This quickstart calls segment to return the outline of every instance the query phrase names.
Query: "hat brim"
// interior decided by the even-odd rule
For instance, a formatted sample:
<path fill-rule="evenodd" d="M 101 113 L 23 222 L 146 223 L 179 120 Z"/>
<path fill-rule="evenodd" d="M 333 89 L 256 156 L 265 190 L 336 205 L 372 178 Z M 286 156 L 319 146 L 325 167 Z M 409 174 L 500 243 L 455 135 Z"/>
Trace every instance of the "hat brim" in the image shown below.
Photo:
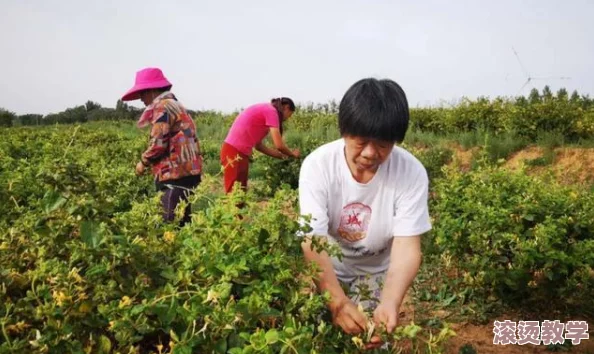
<path fill-rule="evenodd" d="M 173 85 L 167 80 L 160 80 L 153 82 L 140 84 L 136 84 L 123 95 L 121 99 L 123 101 L 131 101 L 139 99 L 140 97 L 139 93 L 144 90 L 150 89 L 154 89 L 168 87 Z"/>

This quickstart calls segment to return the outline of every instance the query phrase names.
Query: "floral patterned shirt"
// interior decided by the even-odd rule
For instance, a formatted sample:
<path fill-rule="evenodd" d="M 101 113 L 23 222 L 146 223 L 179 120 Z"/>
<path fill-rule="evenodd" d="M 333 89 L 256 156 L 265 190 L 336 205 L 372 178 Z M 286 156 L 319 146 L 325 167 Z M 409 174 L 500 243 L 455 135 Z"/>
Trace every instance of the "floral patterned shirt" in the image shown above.
<path fill-rule="evenodd" d="M 173 180 L 188 176 L 201 174 L 203 159 L 201 155 L 199 139 L 196 134 L 195 124 L 186 110 L 172 93 L 168 91 L 158 96 L 145 110 L 138 121 L 139 129 L 151 124 L 150 140 L 149 147 L 142 155 L 141 159 L 144 164 L 152 167 L 152 172 L 157 182 Z"/>

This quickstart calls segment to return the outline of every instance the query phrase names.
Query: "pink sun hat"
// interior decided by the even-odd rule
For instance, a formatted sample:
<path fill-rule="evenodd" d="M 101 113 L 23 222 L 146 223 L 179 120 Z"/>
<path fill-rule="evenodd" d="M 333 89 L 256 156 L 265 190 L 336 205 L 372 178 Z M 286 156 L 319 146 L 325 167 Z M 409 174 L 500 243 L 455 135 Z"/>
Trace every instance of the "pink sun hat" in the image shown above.
<path fill-rule="evenodd" d="M 125 93 L 122 97 L 122 101 L 128 101 L 135 100 L 140 98 L 139 92 L 148 89 L 154 89 L 158 88 L 171 87 L 172 85 L 166 78 L 162 72 L 159 68 L 144 68 L 136 73 L 136 77 L 134 86 Z"/>

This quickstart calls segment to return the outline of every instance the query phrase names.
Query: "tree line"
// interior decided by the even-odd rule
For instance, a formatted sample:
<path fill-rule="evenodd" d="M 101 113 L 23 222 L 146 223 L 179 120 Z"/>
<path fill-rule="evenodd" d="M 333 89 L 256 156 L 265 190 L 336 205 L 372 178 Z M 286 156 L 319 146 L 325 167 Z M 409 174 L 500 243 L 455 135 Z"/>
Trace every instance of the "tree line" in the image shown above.
<path fill-rule="evenodd" d="M 0 126 L 8 127 L 13 126 L 27 126 L 80 123 L 94 121 L 135 120 L 141 115 L 142 109 L 131 106 L 120 100 L 117 101 L 115 108 L 102 107 L 99 103 L 89 100 L 85 104 L 69 108 L 61 112 L 44 115 L 38 114 L 26 114 L 20 115 L 0 107 Z M 540 93 L 535 87 L 528 96 L 519 96 L 514 98 L 498 97 L 491 99 L 480 97 L 473 102 L 485 104 L 486 100 L 491 103 L 504 103 L 520 107 L 539 104 L 545 102 L 569 102 L 574 107 L 579 107 L 586 111 L 594 108 L 594 99 L 574 91 L 570 96 L 566 88 L 561 88 L 556 94 L 546 85 Z M 338 103 L 334 100 L 321 104 L 310 103 L 299 105 L 298 110 L 304 113 L 311 113 L 336 114 L 338 110 Z M 411 108 L 411 112 L 417 110 L 421 116 L 423 111 L 444 110 L 444 106 L 437 108 Z M 188 110 L 191 115 L 195 117 L 203 112 Z M 470 100 L 461 100 L 460 107 Z"/>

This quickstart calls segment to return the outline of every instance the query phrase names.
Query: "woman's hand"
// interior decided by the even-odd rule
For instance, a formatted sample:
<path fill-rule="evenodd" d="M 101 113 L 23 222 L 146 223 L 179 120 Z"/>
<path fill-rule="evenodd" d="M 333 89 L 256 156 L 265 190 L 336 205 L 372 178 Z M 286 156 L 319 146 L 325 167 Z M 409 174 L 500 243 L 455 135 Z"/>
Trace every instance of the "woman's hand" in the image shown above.
<path fill-rule="evenodd" d="M 345 333 L 353 335 L 365 334 L 367 338 L 367 342 L 364 349 L 369 350 L 381 347 L 384 343 L 379 335 L 374 335 L 373 333 L 375 328 L 379 328 L 378 321 L 373 321 L 377 324 L 370 323 L 368 327 L 368 318 L 350 299 L 346 298 L 337 305 L 330 307 L 334 324 L 340 326 Z"/>
<path fill-rule="evenodd" d="M 379 348 L 383 346 L 385 344 L 384 343 L 379 336 L 375 335 L 377 336 L 372 336 L 368 343 L 365 345 L 365 349 L 368 350 Z"/>
<path fill-rule="evenodd" d="M 278 128 L 270 128 L 270 134 L 273 141 L 274 146 L 278 152 L 290 157 L 299 158 L 300 154 L 299 150 L 297 149 L 292 150 L 287 147 Z"/>
<path fill-rule="evenodd" d="M 138 176 L 142 175 L 145 171 L 145 167 L 143 163 L 142 162 L 138 162 L 135 169 L 136 175 Z"/>
<path fill-rule="evenodd" d="M 374 311 L 372 328 L 369 332 L 375 332 L 375 330 L 386 330 L 387 333 L 392 333 L 396 327 L 397 323 L 398 306 L 385 303 L 380 303 Z M 379 335 L 374 335 L 374 333 L 368 333 L 368 341 L 365 346 L 365 349 L 369 350 L 382 347 L 384 343 Z"/>
<path fill-rule="evenodd" d="M 279 159 L 284 159 L 288 157 L 276 149 L 272 149 L 266 146 L 261 142 L 259 142 L 255 147 L 257 151 L 258 151 L 268 156 Z"/>
<path fill-rule="evenodd" d="M 366 330 L 367 326 L 367 318 L 350 299 L 346 297 L 336 305 L 330 305 L 330 310 L 332 314 L 333 323 L 341 327 L 344 332 L 348 334 L 359 334 Z"/>
<path fill-rule="evenodd" d="M 377 328 L 384 328 L 388 333 L 392 333 L 397 326 L 398 318 L 398 306 L 394 304 L 389 304 L 381 301 L 374 311 L 373 318 Z"/>

